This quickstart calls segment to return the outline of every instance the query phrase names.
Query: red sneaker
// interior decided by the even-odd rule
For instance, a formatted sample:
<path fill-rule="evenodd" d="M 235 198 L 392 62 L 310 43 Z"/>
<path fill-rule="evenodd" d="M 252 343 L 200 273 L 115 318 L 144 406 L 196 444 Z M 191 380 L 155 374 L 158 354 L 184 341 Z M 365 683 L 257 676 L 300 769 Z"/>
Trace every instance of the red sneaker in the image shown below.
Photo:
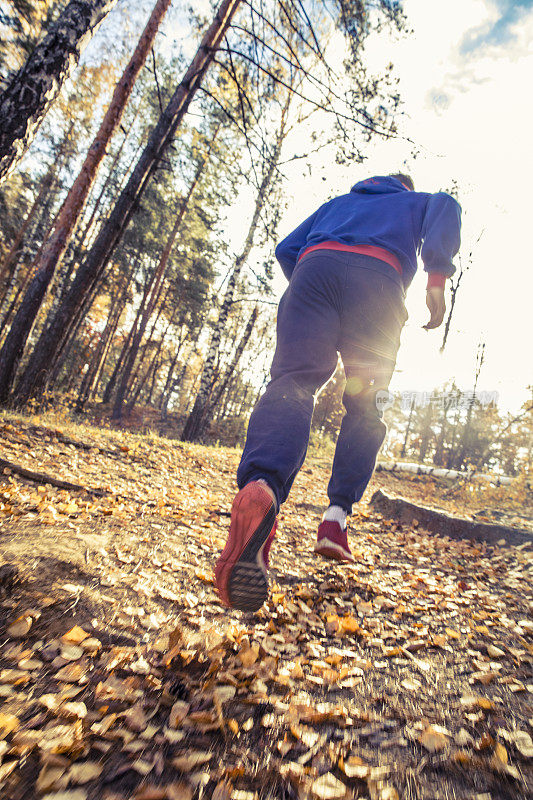
<path fill-rule="evenodd" d="M 346 528 L 342 529 L 340 525 L 337 521 L 322 521 L 318 529 L 317 542 L 314 549 L 315 552 L 327 558 L 345 562 L 354 562 L 355 560 L 349 548 Z"/>
<path fill-rule="evenodd" d="M 275 535 L 276 523 L 276 506 L 268 490 L 260 482 L 250 482 L 236 496 L 233 503 L 230 527 L 228 539 L 215 568 L 215 584 L 219 595 L 223 603 L 230 607 L 245 611 L 257 611 L 268 597 L 267 569 L 270 546 Z"/>

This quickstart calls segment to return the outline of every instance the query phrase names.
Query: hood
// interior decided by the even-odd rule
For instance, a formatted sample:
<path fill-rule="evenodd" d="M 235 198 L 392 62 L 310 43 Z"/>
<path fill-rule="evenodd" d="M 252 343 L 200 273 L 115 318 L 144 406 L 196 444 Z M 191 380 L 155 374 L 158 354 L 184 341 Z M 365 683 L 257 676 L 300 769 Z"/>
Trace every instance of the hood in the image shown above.
<path fill-rule="evenodd" d="M 356 183 L 351 190 L 352 192 L 378 194 L 393 193 L 409 191 L 398 179 L 388 176 L 375 176 Z"/>

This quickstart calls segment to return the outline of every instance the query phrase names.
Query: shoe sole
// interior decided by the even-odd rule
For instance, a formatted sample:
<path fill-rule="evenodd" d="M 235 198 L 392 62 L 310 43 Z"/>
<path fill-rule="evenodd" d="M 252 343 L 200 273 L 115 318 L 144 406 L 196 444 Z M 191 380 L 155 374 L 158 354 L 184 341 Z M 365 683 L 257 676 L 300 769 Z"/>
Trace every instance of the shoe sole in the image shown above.
<path fill-rule="evenodd" d="M 272 530 L 276 517 L 276 510 L 269 493 L 258 484 L 248 484 L 235 498 L 232 510 L 232 518 L 228 542 L 216 568 L 216 578 L 217 588 L 222 601 L 231 607 L 242 611 L 255 612 L 262 606 L 268 596 L 268 580 L 263 561 L 263 551 Z"/>
<path fill-rule="evenodd" d="M 347 552 L 344 548 L 327 539 L 322 539 L 321 542 L 315 545 L 314 552 L 328 559 L 340 561 L 348 563 L 353 563 L 355 560 L 352 554 Z"/>

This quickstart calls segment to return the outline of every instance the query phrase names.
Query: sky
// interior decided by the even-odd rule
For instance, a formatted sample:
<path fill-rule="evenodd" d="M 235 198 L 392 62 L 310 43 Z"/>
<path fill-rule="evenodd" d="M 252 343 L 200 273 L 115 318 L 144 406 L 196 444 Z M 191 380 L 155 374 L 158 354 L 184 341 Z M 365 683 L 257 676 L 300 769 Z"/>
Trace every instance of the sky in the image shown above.
<path fill-rule="evenodd" d="M 402 336 L 402 343 L 391 391 L 427 391 L 454 378 L 463 390 L 472 389 L 478 343 L 485 342 L 485 360 L 479 382 L 480 390 L 498 393 L 501 408 L 515 411 L 529 397 L 525 387 L 533 382 L 532 334 L 533 258 L 529 240 L 532 210 L 533 162 L 531 151 L 533 120 L 530 85 L 533 74 L 533 0 L 515 3 L 504 0 L 450 0 L 446 3 L 404 0 L 404 8 L 413 34 L 394 40 L 382 34 L 367 44 L 367 64 L 376 72 L 391 60 L 395 67 L 403 103 L 399 139 L 375 142 L 366 148 L 367 160 L 351 169 L 326 162 L 310 175 L 294 173 L 286 197 L 287 208 L 279 228 L 282 237 L 331 195 L 344 193 L 357 180 L 375 174 L 409 170 L 419 190 L 432 192 L 450 187 L 454 179 L 458 184 L 463 212 L 462 259 L 465 266 L 472 250 L 471 266 L 464 277 L 458 298 L 452 332 L 443 355 L 439 352 L 443 330 L 427 332 L 420 327 L 428 320 L 425 305 L 425 277 L 421 266 L 406 298 L 410 317 Z M 412 146 L 404 137 L 414 140 L 420 149 L 417 159 L 412 158 Z M 283 278 L 277 275 L 276 290 L 283 291 Z"/>

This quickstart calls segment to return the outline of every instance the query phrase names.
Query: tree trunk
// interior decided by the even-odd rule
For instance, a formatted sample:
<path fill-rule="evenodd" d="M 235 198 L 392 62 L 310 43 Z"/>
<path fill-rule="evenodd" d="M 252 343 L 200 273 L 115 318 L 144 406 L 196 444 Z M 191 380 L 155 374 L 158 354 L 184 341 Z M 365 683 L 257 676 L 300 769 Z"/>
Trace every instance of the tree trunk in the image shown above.
<path fill-rule="evenodd" d="M 145 287 L 142 299 L 137 310 L 134 321 L 124 342 L 112 373 L 104 391 L 102 399 L 102 404 L 107 405 L 110 401 L 114 391 L 117 381 L 119 377 L 132 340 L 134 336 L 141 318 L 150 287 L 150 282 Z"/>
<path fill-rule="evenodd" d="M 85 262 L 78 270 L 69 292 L 48 328 L 39 339 L 13 397 L 14 402 L 19 405 L 23 404 L 34 394 L 41 392 L 46 384 L 48 365 L 63 345 L 63 331 L 69 319 L 74 315 L 93 285 L 97 282 L 107 262 L 118 242 L 157 165 L 169 146 L 224 36 L 241 0 L 223 0 L 214 19 L 204 36 L 195 56 L 154 129 L 142 154 L 105 225 L 101 229 Z"/>
<path fill-rule="evenodd" d="M 165 339 L 174 320 L 171 319 L 161 336 L 151 360 L 143 374 L 138 380 L 134 390 L 131 390 L 131 395 L 128 399 L 126 415 L 129 416 L 133 410 L 148 379 L 151 375 L 151 383 L 148 396 L 145 402 L 147 405 L 151 405 L 151 400 L 154 389 L 157 373 L 161 365 L 160 356 Z M 154 332 L 155 324 L 150 335 L 150 340 Z M 142 356 L 140 361 L 142 362 Z"/>
<path fill-rule="evenodd" d="M 41 253 L 34 276 L 14 319 L 0 355 L 0 402 L 7 399 L 24 347 L 58 264 L 66 248 L 73 230 L 78 222 L 87 197 L 108 144 L 119 123 L 139 72 L 147 57 L 162 19 L 172 0 L 158 0 L 134 52 L 120 80 L 116 85 L 111 102 L 79 173 L 72 186 L 54 222 L 53 229 Z"/>
<path fill-rule="evenodd" d="M 122 415 L 122 408 L 128 383 L 144 332 L 155 307 L 165 274 L 169 259 L 189 203 L 202 173 L 213 144 L 213 138 L 207 154 L 198 167 L 187 194 L 182 202 L 158 265 L 151 280 L 147 302 L 136 332 L 133 338 L 121 378 L 113 410 L 112 419 L 119 420 Z"/>
<path fill-rule="evenodd" d="M 472 418 L 473 412 L 477 399 L 476 395 L 478 382 L 481 370 L 484 362 L 485 352 L 485 343 L 481 343 L 478 347 L 476 358 L 476 365 L 474 382 L 471 402 L 469 403 L 467 413 L 465 424 L 461 439 L 460 448 L 455 466 L 459 471 L 463 467 L 465 460 L 469 454 L 469 450 L 471 443 L 471 434 Z"/>
<path fill-rule="evenodd" d="M 85 376 L 81 384 L 75 409 L 80 414 L 84 409 L 85 405 L 91 396 L 106 358 L 112 338 L 116 330 L 126 302 L 127 294 L 127 281 L 124 281 L 124 285 L 119 293 L 119 297 L 112 297 L 110 301 L 110 310 L 106 324 L 93 358 Z"/>
<path fill-rule="evenodd" d="M 47 111 L 79 59 L 83 48 L 103 19 L 116 4 L 117 0 L 71 0 L 47 34 L 35 48 L 22 68 L 16 73 L 0 96 L 0 183 L 4 180 L 20 159 L 31 142 Z"/>
<path fill-rule="evenodd" d="M 0 303 L 2 302 L 7 293 L 10 280 L 20 254 L 20 250 L 24 237 L 29 226 L 33 221 L 35 214 L 40 207 L 45 196 L 49 190 L 55 174 L 54 168 L 52 166 L 42 181 L 41 187 L 17 234 L 13 243 L 9 251 L 0 268 L 0 282 L 5 279 L 5 287 L 0 298 Z"/>
<path fill-rule="evenodd" d="M 151 325 L 151 329 L 142 345 L 137 346 L 137 354 L 136 365 L 130 377 L 125 393 L 123 402 L 129 404 L 133 394 L 137 394 L 136 386 L 139 381 L 139 375 L 142 370 L 144 362 L 151 345 L 161 316 L 163 312 L 168 292 L 168 288 L 160 302 L 163 287 L 160 287 L 154 306 L 158 310 Z M 127 415 L 130 413 L 130 408 L 128 408 Z"/>
<path fill-rule="evenodd" d="M 209 415 L 213 410 L 220 400 L 230 381 L 234 374 L 243 353 L 249 341 L 256 323 L 259 311 L 258 306 L 255 306 L 249 319 L 242 337 L 236 350 L 231 363 L 226 371 L 223 379 L 210 398 L 207 411 Z"/>
<path fill-rule="evenodd" d="M 408 421 L 403 442 L 400 456 L 403 458 L 405 455 L 411 430 L 413 414 L 415 406 L 415 399 L 413 396 L 411 403 Z"/>
<path fill-rule="evenodd" d="M 263 177 L 255 201 L 254 211 L 242 251 L 236 260 L 228 284 L 220 310 L 218 319 L 211 337 L 201 377 L 199 389 L 192 409 L 183 430 L 181 438 L 185 441 L 196 441 L 201 434 L 212 385 L 216 361 L 221 339 L 233 301 L 236 288 L 244 265 L 252 249 L 255 235 L 260 219 L 261 214 L 279 159 L 286 130 L 287 119 L 292 93 L 289 93 L 288 98 L 283 110 L 274 148 L 272 155 L 264 170 Z"/>

